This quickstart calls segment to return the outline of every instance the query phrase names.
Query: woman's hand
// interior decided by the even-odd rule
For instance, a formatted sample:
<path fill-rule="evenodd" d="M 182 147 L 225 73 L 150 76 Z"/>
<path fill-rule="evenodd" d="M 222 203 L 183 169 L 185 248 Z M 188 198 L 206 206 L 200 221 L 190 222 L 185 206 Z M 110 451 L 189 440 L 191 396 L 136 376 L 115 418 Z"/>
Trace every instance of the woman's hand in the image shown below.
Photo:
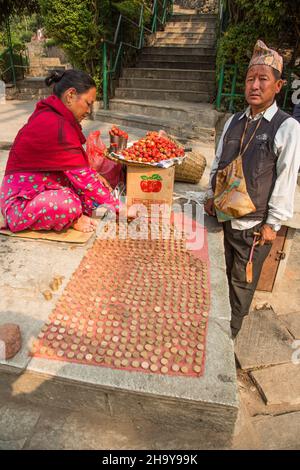
<path fill-rule="evenodd" d="M 112 187 L 110 185 L 107 181 L 103 176 L 98 174 L 98 178 L 101 183 L 111 192 L 113 191 Z"/>
<path fill-rule="evenodd" d="M 204 209 L 207 214 L 211 216 L 215 216 L 216 215 L 214 205 L 214 198 L 209 198 L 204 205 Z"/>

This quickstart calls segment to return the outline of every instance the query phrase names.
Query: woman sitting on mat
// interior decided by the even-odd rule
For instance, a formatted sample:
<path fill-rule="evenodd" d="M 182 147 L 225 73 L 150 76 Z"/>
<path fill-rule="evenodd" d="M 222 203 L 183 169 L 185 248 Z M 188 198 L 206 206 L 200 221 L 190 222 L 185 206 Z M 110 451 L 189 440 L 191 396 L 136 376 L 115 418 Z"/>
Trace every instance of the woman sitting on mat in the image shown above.
<path fill-rule="evenodd" d="M 79 124 L 89 113 L 96 96 L 96 86 L 94 80 L 84 72 L 76 70 L 68 70 L 63 73 L 55 72 L 45 80 L 48 86 L 54 83 L 53 95 L 39 102 L 27 123 L 18 133 L 10 152 L 0 192 L 0 205 L 7 227 L 13 232 L 18 232 L 26 229 L 59 231 L 72 227 L 78 231 L 87 232 L 95 230 L 97 224 L 91 218 L 93 210 L 102 204 L 118 213 L 119 209 L 119 201 L 113 197 L 107 186 L 100 181 L 97 172 L 89 167 L 87 155 L 82 146 L 86 140 Z"/>

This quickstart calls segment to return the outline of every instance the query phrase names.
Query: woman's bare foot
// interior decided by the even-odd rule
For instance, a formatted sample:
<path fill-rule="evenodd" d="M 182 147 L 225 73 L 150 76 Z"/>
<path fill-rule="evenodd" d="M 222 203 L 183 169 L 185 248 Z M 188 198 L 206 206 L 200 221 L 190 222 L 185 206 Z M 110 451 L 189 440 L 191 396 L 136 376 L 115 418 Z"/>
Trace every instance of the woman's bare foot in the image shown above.
<path fill-rule="evenodd" d="M 90 222 L 94 229 L 95 231 L 98 225 L 98 221 L 94 219 L 90 218 Z"/>
<path fill-rule="evenodd" d="M 81 215 L 81 217 L 74 222 L 73 227 L 75 230 L 86 233 L 89 232 L 95 231 L 97 224 L 98 223 L 95 224 L 96 221 L 93 220 L 89 217 L 85 215 Z"/>

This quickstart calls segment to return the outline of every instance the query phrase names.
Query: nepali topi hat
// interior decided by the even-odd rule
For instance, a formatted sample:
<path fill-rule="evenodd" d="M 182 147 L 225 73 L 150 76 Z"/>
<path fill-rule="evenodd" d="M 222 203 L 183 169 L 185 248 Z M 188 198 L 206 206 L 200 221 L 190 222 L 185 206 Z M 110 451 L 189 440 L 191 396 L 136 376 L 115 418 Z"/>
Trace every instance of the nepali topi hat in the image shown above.
<path fill-rule="evenodd" d="M 255 65 L 267 65 L 279 71 L 281 75 L 283 68 L 283 60 L 277 51 L 269 48 L 265 45 L 263 41 L 259 40 L 255 44 L 252 57 L 249 64 L 248 68 Z"/>

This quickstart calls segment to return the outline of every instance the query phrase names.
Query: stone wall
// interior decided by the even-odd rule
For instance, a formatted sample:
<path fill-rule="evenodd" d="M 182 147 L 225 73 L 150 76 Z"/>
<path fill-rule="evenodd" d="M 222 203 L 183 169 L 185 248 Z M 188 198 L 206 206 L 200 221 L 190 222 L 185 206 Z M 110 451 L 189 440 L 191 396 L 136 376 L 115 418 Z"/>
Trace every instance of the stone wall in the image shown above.
<path fill-rule="evenodd" d="M 175 0 L 175 2 L 174 3 L 182 8 L 193 9 L 197 9 L 202 13 L 216 13 L 218 8 L 218 0 Z"/>

